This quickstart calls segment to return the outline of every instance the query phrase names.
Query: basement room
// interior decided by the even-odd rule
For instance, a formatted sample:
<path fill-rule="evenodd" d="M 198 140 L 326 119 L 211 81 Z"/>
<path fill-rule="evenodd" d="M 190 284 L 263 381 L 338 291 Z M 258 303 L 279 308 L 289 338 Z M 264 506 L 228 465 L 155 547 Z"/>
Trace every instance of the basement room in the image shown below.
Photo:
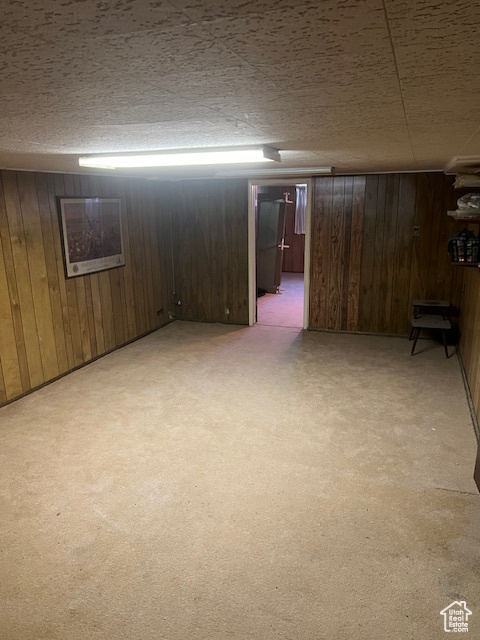
<path fill-rule="evenodd" d="M 118 0 L 112 4 L 94 0 L 18 0 L 3 7 L 0 24 L 0 640 L 334 640 L 438 639 L 447 631 L 480 636 L 480 95 L 478 88 L 480 5 L 464 0 Z"/>

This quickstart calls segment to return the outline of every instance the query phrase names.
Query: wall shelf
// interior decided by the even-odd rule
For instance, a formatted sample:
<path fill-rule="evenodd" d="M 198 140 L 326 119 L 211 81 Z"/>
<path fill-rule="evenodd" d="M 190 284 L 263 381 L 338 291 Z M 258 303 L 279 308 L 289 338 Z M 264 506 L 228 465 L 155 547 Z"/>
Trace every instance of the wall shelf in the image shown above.
<path fill-rule="evenodd" d="M 452 265 L 467 267 L 473 267 L 478 268 L 480 265 L 478 262 L 470 262 L 462 261 L 460 262 L 451 262 Z"/>
<path fill-rule="evenodd" d="M 480 223 L 480 215 L 472 216 L 465 216 L 465 210 L 454 210 L 452 211 L 447 211 L 447 215 L 453 218 L 458 221 L 461 221 L 473 223 Z"/>

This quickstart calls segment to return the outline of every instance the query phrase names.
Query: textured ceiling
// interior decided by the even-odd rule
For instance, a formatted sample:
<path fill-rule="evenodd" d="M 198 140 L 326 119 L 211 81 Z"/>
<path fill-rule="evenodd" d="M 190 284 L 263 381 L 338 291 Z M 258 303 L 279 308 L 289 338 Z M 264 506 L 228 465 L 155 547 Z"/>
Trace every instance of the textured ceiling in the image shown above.
<path fill-rule="evenodd" d="M 480 3 L 469 0 L 446 1 L 428 0 L 116 0 L 18 0 L 4 4 L 0 16 L 0 167 L 78 171 L 78 155 L 96 152 L 153 150 L 190 147 L 268 144 L 280 149 L 284 166 L 334 165 L 337 172 L 442 169 L 454 155 L 480 155 L 480 86 L 477 79 L 480 62 Z"/>

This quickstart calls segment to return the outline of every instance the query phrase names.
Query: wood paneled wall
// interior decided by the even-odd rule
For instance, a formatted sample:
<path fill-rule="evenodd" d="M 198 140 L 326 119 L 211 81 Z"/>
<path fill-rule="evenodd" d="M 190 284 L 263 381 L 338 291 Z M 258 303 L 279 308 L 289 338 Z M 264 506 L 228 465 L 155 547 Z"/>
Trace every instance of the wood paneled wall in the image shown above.
<path fill-rule="evenodd" d="M 78 366 L 164 324 L 168 319 L 168 307 L 171 301 L 170 249 L 168 219 L 157 185 L 141 180 L 5 171 L 1 171 L 0 187 L 0 405 Z M 121 197 L 122 205 L 126 266 L 70 279 L 65 278 L 56 196 L 108 196 Z"/>
<path fill-rule="evenodd" d="M 172 183 L 170 190 L 170 204 L 174 261 L 175 285 L 175 298 L 182 303 L 175 307 L 175 317 L 179 319 L 203 321 L 248 324 L 248 189 L 246 180 L 200 180 Z"/>
<path fill-rule="evenodd" d="M 461 359 L 463 363 L 474 411 L 477 419 L 477 426 L 480 421 L 480 274 L 478 269 L 464 268 L 463 290 L 460 308 L 460 342 L 459 347 Z M 479 443 L 477 447 L 477 456 L 474 474 L 474 478 L 480 491 L 480 433 L 476 433 Z"/>
<path fill-rule="evenodd" d="M 454 201 L 452 178 L 439 173 L 419 173 L 315 178 L 313 191 L 310 327 L 323 329 L 398 334 L 408 333 L 411 302 L 414 297 L 448 299 L 455 307 L 459 306 L 463 273 L 462 269 L 451 265 L 447 254 L 447 240 L 458 228 L 458 224 L 445 214 Z M 419 235 L 414 237 L 414 226 L 419 226 Z"/>
<path fill-rule="evenodd" d="M 177 319 L 248 324 L 248 192 L 246 180 L 216 180 L 163 183 L 131 179 L 3 171 L 0 186 L 0 405 L 102 354 L 166 323 L 171 311 Z M 458 306 L 464 270 L 449 265 L 446 249 L 447 239 L 459 226 L 444 214 L 454 201 L 451 179 L 437 173 L 315 178 L 313 197 L 310 328 L 403 334 L 407 333 L 412 297 L 446 298 Z M 65 280 L 56 198 L 62 195 L 82 196 L 93 195 L 122 197 L 124 219 L 126 267 Z M 413 237 L 413 225 L 420 226 L 420 236 Z M 474 334 L 466 319 L 465 335 Z"/>
<path fill-rule="evenodd" d="M 477 269 L 469 268 L 465 269 L 463 288 L 463 293 L 461 303 L 461 311 L 459 319 L 460 323 L 460 341 L 459 348 L 467 379 L 473 404 L 477 417 L 480 418 L 480 274 Z"/>

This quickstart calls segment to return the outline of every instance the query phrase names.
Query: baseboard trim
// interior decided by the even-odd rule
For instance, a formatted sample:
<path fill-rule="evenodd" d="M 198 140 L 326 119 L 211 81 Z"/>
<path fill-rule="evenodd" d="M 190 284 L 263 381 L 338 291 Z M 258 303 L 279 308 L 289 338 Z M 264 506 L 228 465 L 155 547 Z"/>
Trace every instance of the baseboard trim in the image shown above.
<path fill-rule="evenodd" d="M 365 331 L 343 330 L 330 329 L 320 328 L 316 328 L 308 327 L 307 331 L 321 332 L 338 334 L 359 335 L 382 337 L 409 338 L 409 336 L 407 333 L 403 334 L 393 333 L 369 332 Z"/>
<path fill-rule="evenodd" d="M 473 402 L 470 390 L 466 373 L 459 349 L 457 347 L 457 356 L 461 372 L 466 395 L 468 404 L 473 427 L 476 438 L 478 443 L 480 444 L 480 429 Z"/>

